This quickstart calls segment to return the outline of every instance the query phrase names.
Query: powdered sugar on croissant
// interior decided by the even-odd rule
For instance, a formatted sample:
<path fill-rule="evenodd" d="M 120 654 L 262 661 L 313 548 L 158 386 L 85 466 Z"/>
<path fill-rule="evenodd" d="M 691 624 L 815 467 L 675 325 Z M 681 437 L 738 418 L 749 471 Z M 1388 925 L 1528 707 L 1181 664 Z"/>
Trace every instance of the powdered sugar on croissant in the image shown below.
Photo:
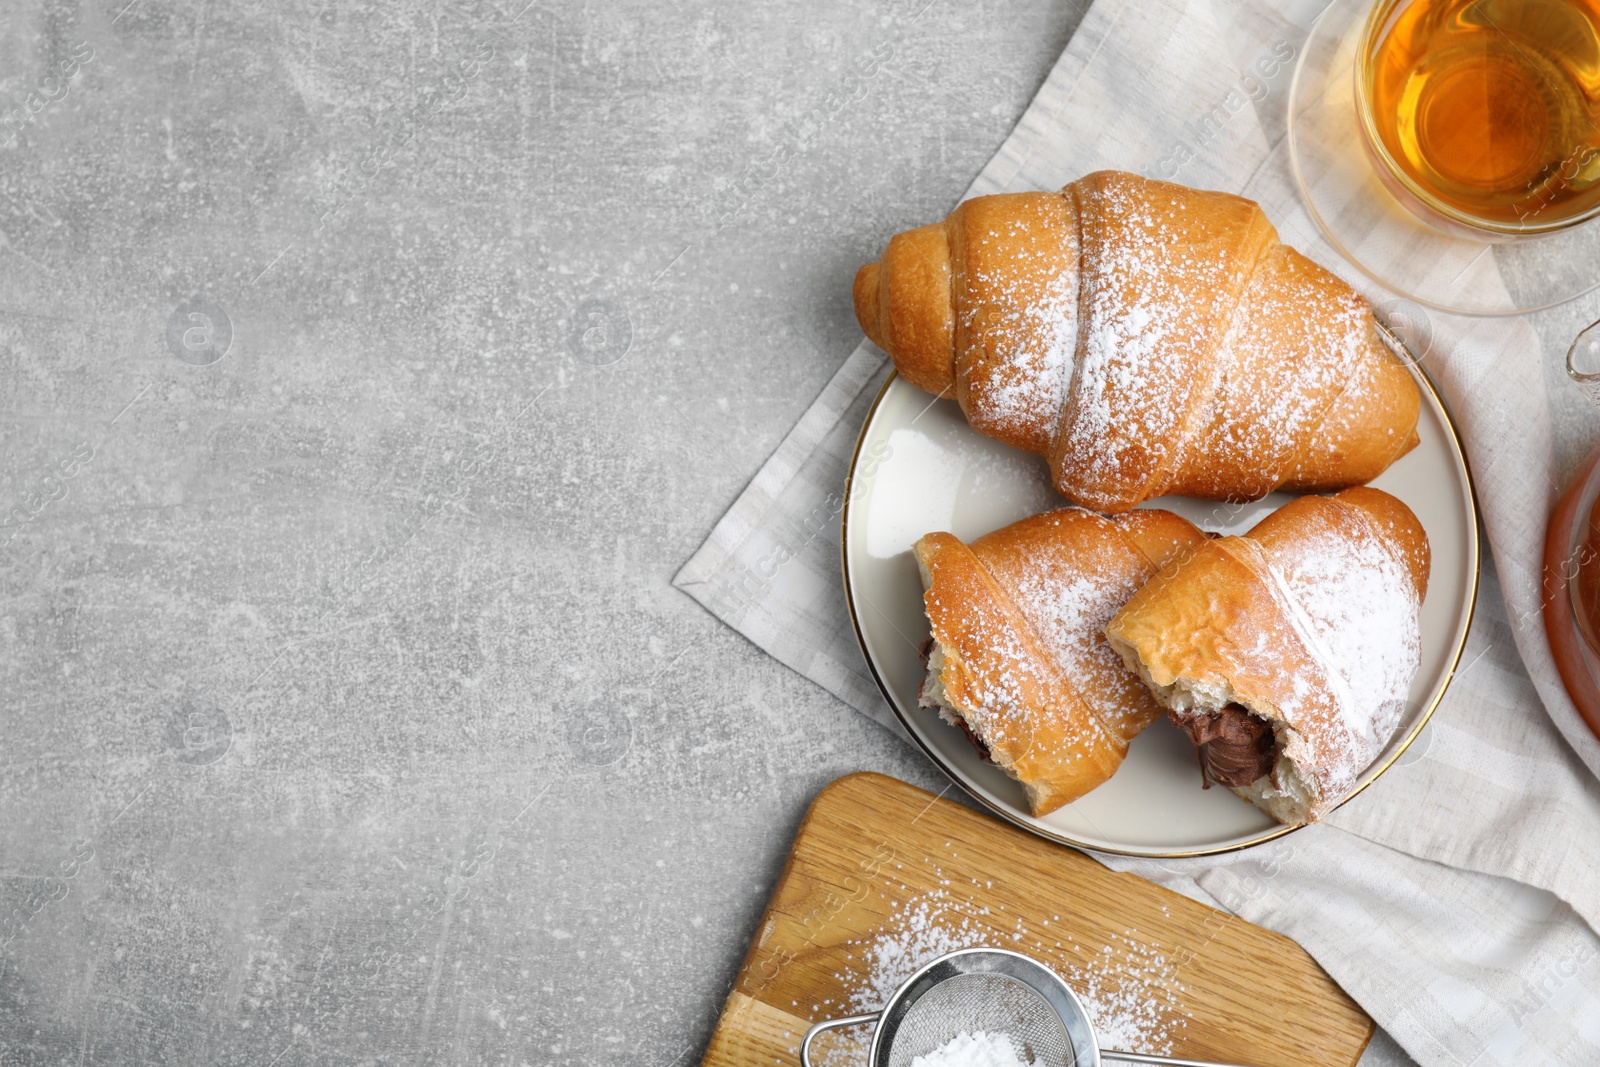
<path fill-rule="evenodd" d="M 1374 537 L 1282 545 L 1266 563 L 1266 573 L 1283 593 L 1283 601 L 1306 644 L 1326 666 L 1336 704 L 1352 740 L 1341 778 L 1352 777 L 1367 765 L 1392 735 L 1405 709 L 1409 687 L 1420 662 L 1419 595 L 1408 568 L 1383 539 Z M 1296 718 L 1294 707 L 1284 710 L 1285 718 Z"/>
<path fill-rule="evenodd" d="M 1047 457 L 1058 489 L 1078 503 L 1112 513 L 1167 492 L 1221 499 L 1251 499 L 1277 488 L 1325 490 L 1369 481 L 1415 444 L 1420 395 L 1410 375 L 1381 344 L 1366 302 L 1346 284 L 1281 243 L 1257 205 L 1238 196 L 1194 190 L 1119 172 L 1098 172 L 1053 193 L 1003 194 L 966 201 L 943 222 L 896 235 L 880 262 L 863 266 L 854 283 L 858 320 L 906 379 L 930 392 L 954 396 L 976 431 Z"/>
<path fill-rule="evenodd" d="M 1109 779 L 1123 761 L 1129 741 L 1163 713 L 1161 706 L 1106 642 L 1103 628 L 1120 606 L 1164 564 L 1205 539 L 1197 528 L 1173 513 L 1146 508 L 1110 519 L 1081 509 L 1069 508 L 1030 517 L 965 544 L 949 533 L 929 533 L 913 548 L 926 588 L 924 604 L 929 620 L 928 673 L 919 698 L 953 724 L 964 726 L 986 756 L 1023 786 L 1034 814 L 1045 814 L 1080 797 Z"/>
<path fill-rule="evenodd" d="M 1426 536 L 1406 505 L 1381 491 L 1359 486 L 1330 497 L 1301 497 L 1266 518 L 1247 535 L 1212 540 L 1164 570 L 1135 595 L 1106 628 L 1108 640 L 1198 743 L 1205 772 L 1287 824 L 1319 819 L 1353 791 L 1360 775 L 1388 743 L 1400 722 L 1420 659 L 1419 615 L 1430 566 Z M 1271 727 L 1266 736 L 1253 723 Z"/>

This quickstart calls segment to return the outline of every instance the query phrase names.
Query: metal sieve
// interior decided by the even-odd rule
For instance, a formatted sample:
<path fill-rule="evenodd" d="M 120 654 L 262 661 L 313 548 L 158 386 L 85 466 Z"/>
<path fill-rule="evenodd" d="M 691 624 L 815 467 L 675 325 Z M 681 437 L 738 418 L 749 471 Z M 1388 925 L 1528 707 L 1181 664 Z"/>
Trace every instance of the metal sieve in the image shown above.
<path fill-rule="evenodd" d="M 1234 1067 L 1238 1066 L 1099 1049 L 1090 1019 L 1070 987 L 1048 967 L 1024 955 L 1004 949 L 974 948 L 951 952 L 922 967 L 897 989 L 881 1011 L 820 1022 L 808 1029 L 799 1048 L 802 1067 L 812 1067 L 811 1046 L 820 1035 L 836 1029 L 874 1024 L 868 1067 L 909 1067 L 915 1059 L 938 1050 L 964 1032 L 1005 1033 L 1025 1059 L 1040 1067 L 1100 1067 L 1105 1063 L 1155 1064 L 1170 1067 Z"/>

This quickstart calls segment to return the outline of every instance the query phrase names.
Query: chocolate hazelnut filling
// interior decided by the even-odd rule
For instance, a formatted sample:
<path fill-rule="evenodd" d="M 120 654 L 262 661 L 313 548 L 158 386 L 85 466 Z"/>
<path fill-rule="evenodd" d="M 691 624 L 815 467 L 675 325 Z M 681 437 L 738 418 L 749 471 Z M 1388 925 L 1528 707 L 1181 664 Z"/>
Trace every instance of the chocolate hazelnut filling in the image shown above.
<path fill-rule="evenodd" d="M 1171 716 L 1174 722 L 1187 732 L 1197 747 L 1205 788 L 1214 782 L 1232 788 L 1247 787 L 1274 770 L 1274 736 L 1270 725 L 1238 704 L 1231 703 L 1216 712 L 1189 713 L 1181 717 L 1176 714 Z"/>
<path fill-rule="evenodd" d="M 961 720 L 958 724 L 969 743 L 983 760 L 993 763 L 992 754 L 988 747 L 975 733 L 965 721 Z"/>
<path fill-rule="evenodd" d="M 952 716 L 961 730 L 968 742 L 982 759 L 993 763 L 992 754 L 989 748 L 976 734 L 965 721 L 957 716 Z M 930 636 L 919 647 L 918 652 L 924 666 L 928 665 L 935 643 L 934 638 Z M 919 688 L 918 698 L 920 704 L 923 689 Z M 922 684 L 926 687 L 926 679 Z"/>

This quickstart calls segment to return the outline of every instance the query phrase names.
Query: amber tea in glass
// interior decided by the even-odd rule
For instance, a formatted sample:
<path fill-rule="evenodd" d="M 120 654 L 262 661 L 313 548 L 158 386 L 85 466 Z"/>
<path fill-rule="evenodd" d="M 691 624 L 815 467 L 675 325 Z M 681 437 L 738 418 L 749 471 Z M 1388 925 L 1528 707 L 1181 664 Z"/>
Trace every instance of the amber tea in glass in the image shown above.
<path fill-rule="evenodd" d="M 1470 230 L 1472 236 L 1531 234 L 1564 228 L 1600 213 L 1600 0 L 1380 0 L 1369 16 L 1357 58 L 1356 85 L 1363 134 L 1385 184 L 1413 211 L 1449 231 Z"/>

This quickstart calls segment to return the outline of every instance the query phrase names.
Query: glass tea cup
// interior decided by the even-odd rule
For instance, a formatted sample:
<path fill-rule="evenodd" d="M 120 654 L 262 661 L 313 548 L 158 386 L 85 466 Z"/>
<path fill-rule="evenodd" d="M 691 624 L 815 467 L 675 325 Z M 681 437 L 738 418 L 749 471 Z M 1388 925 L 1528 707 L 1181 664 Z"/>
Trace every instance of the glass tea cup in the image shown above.
<path fill-rule="evenodd" d="M 1356 101 L 1363 144 L 1380 180 L 1396 198 L 1422 220 L 1449 234 L 1490 242 L 1545 234 L 1579 225 L 1600 214 L 1600 0 L 1379 0 L 1368 13 L 1356 53 Z"/>

